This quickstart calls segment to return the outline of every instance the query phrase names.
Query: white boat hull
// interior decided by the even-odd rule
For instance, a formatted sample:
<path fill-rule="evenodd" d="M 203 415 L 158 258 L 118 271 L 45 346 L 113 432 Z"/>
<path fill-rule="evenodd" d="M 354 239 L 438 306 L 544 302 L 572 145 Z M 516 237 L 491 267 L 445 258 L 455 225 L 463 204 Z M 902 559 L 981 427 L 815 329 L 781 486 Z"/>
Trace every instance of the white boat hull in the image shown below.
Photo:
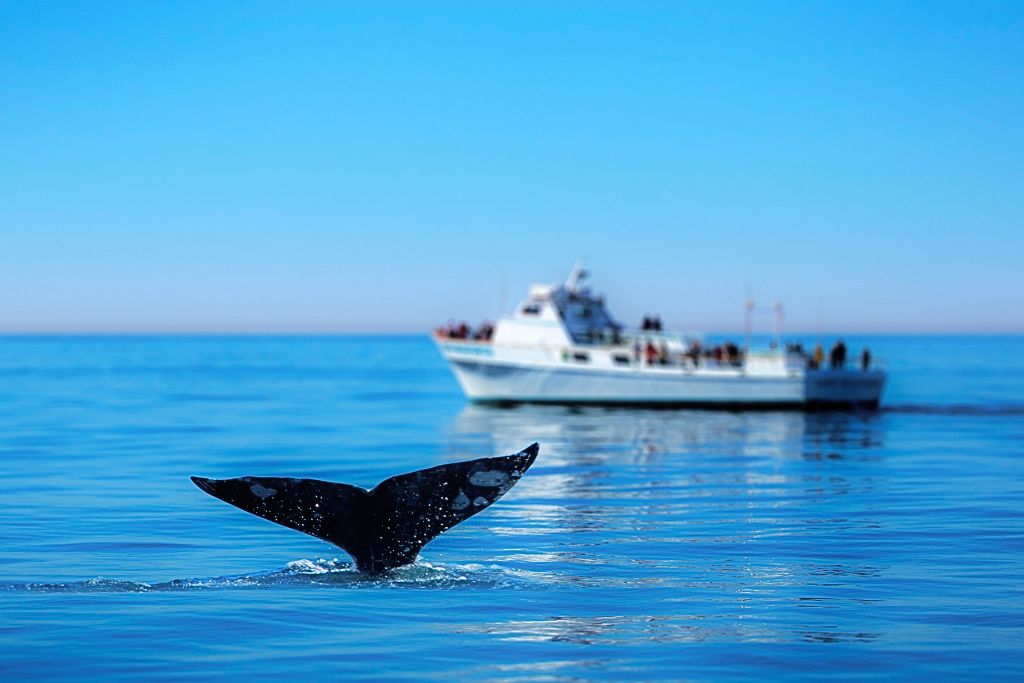
<path fill-rule="evenodd" d="M 473 402 L 670 406 L 791 408 L 825 406 L 877 406 L 884 382 L 884 373 L 880 371 L 840 370 L 806 371 L 802 368 L 785 368 L 756 372 L 730 367 L 700 368 L 661 367 L 638 364 L 623 368 L 580 365 L 546 359 L 519 360 L 497 357 L 481 348 L 470 351 L 463 343 L 460 349 L 446 348 L 442 348 L 463 391 Z"/>
<path fill-rule="evenodd" d="M 734 376 L 711 377 L 667 371 L 662 375 L 647 374 L 643 376 L 618 373 L 544 367 L 530 367 L 463 361 L 451 365 L 467 397 L 475 401 L 491 402 L 613 403 L 711 404 L 750 403 L 773 404 L 800 404 L 803 400 L 802 383 L 789 378 L 746 378 Z"/>

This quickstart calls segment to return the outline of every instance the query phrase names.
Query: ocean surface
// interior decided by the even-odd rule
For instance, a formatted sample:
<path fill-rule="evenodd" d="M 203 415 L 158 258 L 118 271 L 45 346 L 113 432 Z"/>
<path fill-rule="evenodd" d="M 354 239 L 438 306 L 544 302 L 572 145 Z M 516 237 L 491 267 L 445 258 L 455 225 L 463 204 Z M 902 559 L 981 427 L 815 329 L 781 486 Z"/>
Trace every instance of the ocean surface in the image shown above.
<path fill-rule="evenodd" d="M 468 405 L 427 337 L 0 337 L 0 680 L 445 680 L 500 681 L 806 679 L 1022 679 L 1024 669 L 1024 337 L 892 337 L 848 338 L 854 357 L 866 342 L 892 373 L 881 411 L 866 413 L 643 411 L 546 407 L 492 408 Z M 536 465 L 502 501 L 427 545 L 417 564 L 377 577 L 363 576 L 331 545 L 239 511 L 193 487 L 189 474 L 220 478 L 247 475 L 301 476 L 372 486 L 390 475 L 457 460 L 516 452 L 536 440 L 542 445 Z"/>

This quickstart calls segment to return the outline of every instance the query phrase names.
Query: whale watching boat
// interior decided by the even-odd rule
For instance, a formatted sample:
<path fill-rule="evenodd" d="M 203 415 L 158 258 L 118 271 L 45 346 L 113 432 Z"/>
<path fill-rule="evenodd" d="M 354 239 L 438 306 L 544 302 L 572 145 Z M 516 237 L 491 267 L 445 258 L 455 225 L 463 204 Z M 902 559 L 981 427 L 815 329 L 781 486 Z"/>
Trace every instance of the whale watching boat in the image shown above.
<path fill-rule="evenodd" d="M 827 363 L 820 346 L 812 355 L 798 345 L 781 346 L 781 306 L 776 305 L 776 339 L 768 349 L 752 350 L 748 341 L 753 303 L 747 305 L 746 342 L 742 348 L 730 343 L 708 347 L 696 336 L 662 331 L 659 318 L 646 317 L 641 329 L 626 329 L 609 314 L 604 299 L 582 284 L 588 274 L 578 265 L 563 284 L 534 285 L 512 315 L 475 329 L 452 323 L 434 332 L 435 341 L 468 398 L 475 403 L 539 403 L 660 407 L 799 408 L 877 408 L 886 379 L 884 370 L 872 366 L 869 352 L 865 349 L 855 367 L 846 362 L 846 346 L 840 341 L 833 346 Z"/>

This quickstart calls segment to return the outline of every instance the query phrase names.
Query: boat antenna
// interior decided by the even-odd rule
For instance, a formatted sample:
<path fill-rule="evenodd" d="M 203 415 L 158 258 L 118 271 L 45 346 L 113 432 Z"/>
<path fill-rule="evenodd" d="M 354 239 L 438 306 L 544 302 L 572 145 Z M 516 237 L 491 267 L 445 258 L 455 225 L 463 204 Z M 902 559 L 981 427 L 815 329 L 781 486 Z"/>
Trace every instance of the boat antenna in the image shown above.
<path fill-rule="evenodd" d="M 783 305 L 782 302 L 777 300 L 773 304 L 773 309 L 775 317 L 774 335 L 775 337 L 776 348 L 782 349 L 782 334 L 784 315 Z"/>
<path fill-rule="evenodd" d="M 565 282 L 565 289 L 569 291 L 576 291 L 578 287 L 589 274 L 584 267 L 584 259 L 580 257 L 577 261 Z"/>

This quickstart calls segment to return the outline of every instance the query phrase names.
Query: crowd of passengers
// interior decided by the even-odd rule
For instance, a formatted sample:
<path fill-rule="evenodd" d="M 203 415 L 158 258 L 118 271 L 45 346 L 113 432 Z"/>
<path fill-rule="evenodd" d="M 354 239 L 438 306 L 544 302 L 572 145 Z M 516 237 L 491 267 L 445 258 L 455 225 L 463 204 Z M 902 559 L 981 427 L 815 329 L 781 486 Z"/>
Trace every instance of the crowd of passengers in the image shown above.
<path fill-rule="evenodd" d="M 699 341 L 692 341 L 688 349 L 675 359 L 672 358 L 666 343 L 662 340 L 657 346 L 649 339 L 645 344 L 638 340 L 633 345 L 634 362 L 639 363 L 643 359 L 647 365 L 669 365 L 690 363 L 695 366 L 712 362 L 717 365 L 729 365 L 737 367 L 742 365 L 742 352 L 736 344 L 730 341 L 707 348 L 703 347 Z M 646 332 L 660 332 L 664 329 L 660 316 L 645 314 L 639 330 Z"/>
<path fill-rule="evenodd" d="M 742 366 L 743 353 L 737 345 L 730 341 L 705 349 L 699 341 L 692 341 L 688 349 L 674 360 L 664 340 L 656 345 L 651 339 L 643 343 L 639 339 L 634 342 L 633 349 L 634 362 L 639 363 L 643 360 L 649 365 L 672 365 L 677 362 L 682 364 L 688 361 L 695 366 L 712 362 L 717 365 Z M 482 341 L 490 341 L 494 332 L 494 325 L 487 320 L 474 330 L 464 321 L 457 323 L 450 319 L 445 325 L 437 328 L 436 335 L 443 338 Z M 807 354 L 801 343 L 791 343 L 786 345 L 787 352 L 804 356 L 807 360 L 807 368 L 814 370 L 825 367 L 825 353 L 822 344 L 817 344 L 812 354 Z M 847 346 L 840 338 L 832 347 L 829 353 L 829 366 L 833 369 L 842 369 L 846 366 Z M 659 316 L 644 316 L 641 327 L 642 331 L 659 332 L 663 329 Z M 870 350 L 866 347 L 861 352 L 860 361 L 861 369 L 867 371 L 870 367 L 872 358 Z M 604 333 L 592 329 L 587 336 L 592 343 L 606 341 Z M 612 328 L 610 342 L 617 346 L 623 341 L 617 325 Z"/>
<path fill-rule="evenodd" d="M 713 362 L 717 365 L 729 365 L 739 367 L 742 363 L 742 352 L 736 344 L 729 342 L 711 347 L 705 349 L 699 341 L 693 341 L 685 352 L 679 355 L 676 360 L 680 365 L 688 361 L 696 366 Z M 642 357 L 648 365 L 670 365 L 674 364 L 666 343 L 662 341 L 657 347 L 650 339 L 644 345 L 638 339 L 633 346 L 634 361 L 639 363 Z"/>
<path fill-rule="evenodd" d="M 847 355 L 847 347 L 841 338 L 834 344 L 829 353 L 829 364 L 832 369 L 842 369 L 845 367 Z M 815 347 L 813 354 L 809 356 L 807 362 L 808 368 L 813 370 L 824 367 L 825 359 L 825 354 L 823 346 L 819 344 Z M 868 370 L 871 364 L 872 356 L 869 348 L 865 347 L 862 351 L 860 357 L 860 365 L 862 370 Z M 803 353 L 802 346 L 798 351 Z"/>
<path fill-rule="evenodd" d="M 733 342 L 727 342 L 705 349 L 700 342 L 695 340 L 691 342 L 689 347 L 678 360 L 681 363 L 689 362 L 695 366 L 706 365 L 710 362 L 719 365 L 741 366 L 743 361 L 743 351 Z M 634 361 L 639 363 L 643 357 L 647 365 L 672 365 L 673 361 L 664 340 L 657 346 L 650 340 L 643 344 L 638 339 L 633 346 Z M 824 367 L 825 357 L 824 348 L 819 343 L 811 356 L 806 353 L 801 343 L 791 343 L 786 345 L 786 352 L 806 357 L 808 369 L 816 370 Z M 846 368 L 847 346 L 842 340 L 838 340 L 829 352 L 829 367 L 834 370 Z M 866 346 L 860 354 L 860 366 L 863 371 L 870 369 L 872 358 L 870 350 Z"/>
<path fill-rule="evenodd" d="M 492 338 L 494 331 L 494 326 L 490 321 L 485 321 L 478 327 L 474 330 L 464 321 L 457 323 L 450 319 L 446 324 L 436 329 L 435 334 L 439 337 L 451 339 L 457 339 L 483 341 L 488 341 Z"/>

